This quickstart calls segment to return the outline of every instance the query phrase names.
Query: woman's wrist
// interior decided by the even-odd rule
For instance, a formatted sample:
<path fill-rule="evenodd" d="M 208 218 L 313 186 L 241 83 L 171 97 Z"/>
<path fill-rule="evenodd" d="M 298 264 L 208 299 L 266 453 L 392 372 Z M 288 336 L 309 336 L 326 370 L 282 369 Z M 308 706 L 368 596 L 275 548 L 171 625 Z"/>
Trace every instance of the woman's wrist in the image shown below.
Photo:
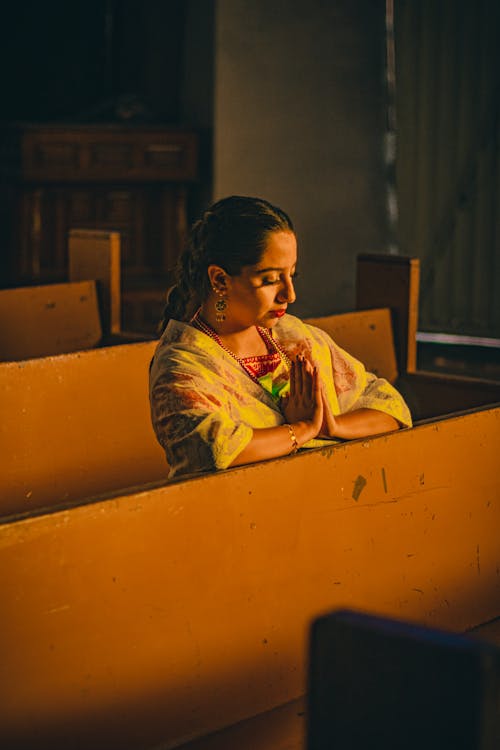
<path fill-rule="evenodd" d="M 293 429 L 296 439 L 299 448 L 317 436 L 318 432 L 313 423 L 304 421 L 296 422 L 291 424 L 291 428 Z"/>
<path fill-rule="evenodd" d="M 289 423 L 285 423 L 285 426 L 288 430 L 290 440 L 291 444 L 290 454 L 294 454 L 299 450 L 299 445 L 295 431 L 294 427 Z"/>

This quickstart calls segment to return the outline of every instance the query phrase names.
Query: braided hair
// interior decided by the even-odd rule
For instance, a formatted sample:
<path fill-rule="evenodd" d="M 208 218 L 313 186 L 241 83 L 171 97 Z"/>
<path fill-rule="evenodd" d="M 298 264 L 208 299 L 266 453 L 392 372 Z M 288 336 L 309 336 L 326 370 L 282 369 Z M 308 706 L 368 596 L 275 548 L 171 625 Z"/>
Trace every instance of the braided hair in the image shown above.
<path fill-rule="evenodd" d="M 276 231 L 294 231 L 291 220 L 285 212 L 263 199 L 238 196 L 231 196 L 214 203 L 192 227 L 185 247 L 177 263 L 175 284 L 168 291 L 166 304 L 159 329 L 160 333 L 164 331 L 170 319 L 188 322 L 210 293 L 210 286 L 207 270 L 210 265 L 219 265 L 231 276 L 239 275 L 243 267 L 257 264 L 264 252 L 269 234 Z"/>

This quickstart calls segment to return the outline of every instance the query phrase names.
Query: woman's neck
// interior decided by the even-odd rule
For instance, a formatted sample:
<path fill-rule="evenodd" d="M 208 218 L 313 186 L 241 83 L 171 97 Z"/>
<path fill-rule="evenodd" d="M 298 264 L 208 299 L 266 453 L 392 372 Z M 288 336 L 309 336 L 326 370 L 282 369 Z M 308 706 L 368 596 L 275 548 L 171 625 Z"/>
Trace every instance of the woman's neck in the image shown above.
<path fill-rule="evenodd" d="M 258 331 L 256 326 L 244 327 L 239 326 L 232 321 L 227 319 L 223 321 L 217 321 L 214 312 L 209 308 L 202 306 L 200 313 L 202 319 L 219 337 L 225 346 L 237 356 L 242 358 L 254 356 L 259 356 L 267 353 L 267 349 L 266 345 Z"/>

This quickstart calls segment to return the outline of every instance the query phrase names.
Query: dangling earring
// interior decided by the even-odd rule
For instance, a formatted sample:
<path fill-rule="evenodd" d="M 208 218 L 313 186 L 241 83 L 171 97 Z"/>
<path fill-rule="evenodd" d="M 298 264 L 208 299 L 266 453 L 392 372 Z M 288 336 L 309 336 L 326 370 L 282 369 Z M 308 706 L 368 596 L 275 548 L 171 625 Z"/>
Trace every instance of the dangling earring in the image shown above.
<path fill-rule="evenodd" d="M 226 319 L 225 312 L 228 306 L 226 299 L 222 297 L 216 300 L 215 305 L 215 317 L 217 322 L 222 322 Z"/>

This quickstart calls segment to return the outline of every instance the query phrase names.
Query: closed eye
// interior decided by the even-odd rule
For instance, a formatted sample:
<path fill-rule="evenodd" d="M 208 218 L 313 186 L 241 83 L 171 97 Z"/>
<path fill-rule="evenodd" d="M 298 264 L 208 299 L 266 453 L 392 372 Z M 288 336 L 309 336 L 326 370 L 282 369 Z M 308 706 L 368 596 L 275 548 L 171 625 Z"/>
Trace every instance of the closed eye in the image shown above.
<path fill-rule="evenodd" d="M 262 281 L 262 285 L 275 285 L 279 284 L 283 280 L 279 277 L 275 279 L 269 278 L 263 278 Z M 289 277 L 293 280 L 297 279 L 299 276 L 299 272 L 295 272 Z"/>

